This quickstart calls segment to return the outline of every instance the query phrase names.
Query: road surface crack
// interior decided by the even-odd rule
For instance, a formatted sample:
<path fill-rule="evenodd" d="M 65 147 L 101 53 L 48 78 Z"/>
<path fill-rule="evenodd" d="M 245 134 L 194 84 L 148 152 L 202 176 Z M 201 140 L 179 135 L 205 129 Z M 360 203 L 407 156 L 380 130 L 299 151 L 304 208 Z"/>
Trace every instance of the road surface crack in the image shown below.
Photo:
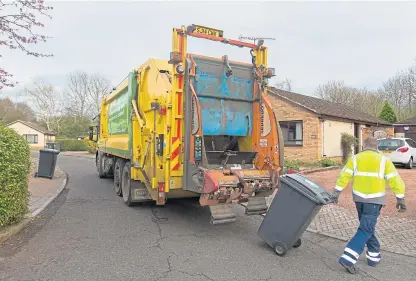
<path fill-rule="evenodd" d="M 156 225 L 158 229 L 158 233 L 159 237 L 154 246 L 151 247 L 156 247 L 160 249 L 161 250 L 163 250 L 161 245 L 161 241 L 162 241 L 164 237 L 163 238 L 162 229 L 160 223 L 168 220 L 168 218 L 160 217 L 158 212 L 156 209 L 152 208 L 151 207 L 152 219 L 152 220 Z"/>
<path fill-rule="evenodd" d="M 201 276 L 207 279 L 208 280 L 215 281 L 215 280 L 209 277 L 205 274 L 203 273 L 199 273 L 195 274 L 189 273 L 185 271 L 181 270 L 176 270 L 177 272 L 193 277 Z"/>

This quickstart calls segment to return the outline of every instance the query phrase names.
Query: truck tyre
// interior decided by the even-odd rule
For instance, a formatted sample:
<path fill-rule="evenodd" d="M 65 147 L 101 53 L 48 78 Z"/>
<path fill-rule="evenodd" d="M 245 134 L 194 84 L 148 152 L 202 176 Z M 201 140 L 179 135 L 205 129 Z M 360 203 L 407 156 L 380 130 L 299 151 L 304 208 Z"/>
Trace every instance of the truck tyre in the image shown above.
<path fill-rule="evenodd" d="M 124 201 L 127 206 L 133 206 L 131 194 L 131 166 L 130 162 L 128 162 L 124 164 L 121 180 L 121 184 L 123 201 Z"/>
<path fill-rule="evenodd" d="M 103 154 L 104 153 L 98 152 L 96 158 L 96 166 L 99 178 L 103 178 L 107 176 L 106 175 L 104 171 L 104 167 Z"/>
<path fill-rule="evenodd" d="M 125 163 L 124 159 L 118 158 L 115 163 L 114 168 L 114 188 L 118 196 L 122 196 L 122 190 L 121 186 L 122 180 L 122 174 Z"/>

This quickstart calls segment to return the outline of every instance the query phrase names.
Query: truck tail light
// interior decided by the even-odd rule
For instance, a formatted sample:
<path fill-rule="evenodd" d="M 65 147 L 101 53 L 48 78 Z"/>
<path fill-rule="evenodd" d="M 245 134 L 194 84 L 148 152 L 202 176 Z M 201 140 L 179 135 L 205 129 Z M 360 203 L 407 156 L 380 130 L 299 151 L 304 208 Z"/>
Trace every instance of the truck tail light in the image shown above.
<path fill-rule="evenodd" d="M 160 110 L 160 114 L 162 115 L 166 115 L 166 106 L 161 106 Z"/>
<path fill-rule="evenodd" d="M 158 182 L 158 199 L 159 203 L 163 203 L 165 199 L 164 197 L 166 196 L 164 196 L 165 190 L 165 183 L 163 182 Z"/>
<path fill-rule="evenodd" d="M 396 151 L 403 153 L 407 152 L 409 149 L 408 147 L 402 147 L 400 148 Z"/>

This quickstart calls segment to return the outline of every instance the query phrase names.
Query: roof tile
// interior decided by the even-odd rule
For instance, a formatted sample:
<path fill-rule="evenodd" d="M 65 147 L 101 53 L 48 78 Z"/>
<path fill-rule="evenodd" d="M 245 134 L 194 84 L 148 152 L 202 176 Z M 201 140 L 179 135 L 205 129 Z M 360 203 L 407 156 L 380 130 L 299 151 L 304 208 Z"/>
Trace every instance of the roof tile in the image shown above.
<path fill-rule="evenodd" d="M 273 95 L 279 96 L 289 101 L 291 101 L 320 115 L 330 116 L 344 119 L 348 119 L 354 121 L 359 121 L 366 124 L 370 124 L 391 125 L 391 124 L 385 121 L 362 112 L 353 108 L 337 103 L 309 96 L 299 94 L 278 89 L 273 87 L 269 87 L 269 93 Z"/>

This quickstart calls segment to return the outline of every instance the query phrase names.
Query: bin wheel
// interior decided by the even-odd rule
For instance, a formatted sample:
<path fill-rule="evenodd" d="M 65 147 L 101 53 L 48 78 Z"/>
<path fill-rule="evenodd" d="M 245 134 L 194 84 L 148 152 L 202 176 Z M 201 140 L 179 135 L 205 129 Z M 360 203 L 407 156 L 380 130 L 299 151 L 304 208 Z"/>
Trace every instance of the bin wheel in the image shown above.
<path fill-rule="evenodd" d="M 288 250 L 286 245 L 282 242 L 278 241 L 276 241 L 274 248 L 275 251 L 277 255 L 282 257 L 286 255 L 287 251 Z"/>
<path fill-rule="evenodd" d="M 302 241 L 300 237 L 293 246 L 293 248 L 297 248 L 301 246 L 302 242 Z"/>

